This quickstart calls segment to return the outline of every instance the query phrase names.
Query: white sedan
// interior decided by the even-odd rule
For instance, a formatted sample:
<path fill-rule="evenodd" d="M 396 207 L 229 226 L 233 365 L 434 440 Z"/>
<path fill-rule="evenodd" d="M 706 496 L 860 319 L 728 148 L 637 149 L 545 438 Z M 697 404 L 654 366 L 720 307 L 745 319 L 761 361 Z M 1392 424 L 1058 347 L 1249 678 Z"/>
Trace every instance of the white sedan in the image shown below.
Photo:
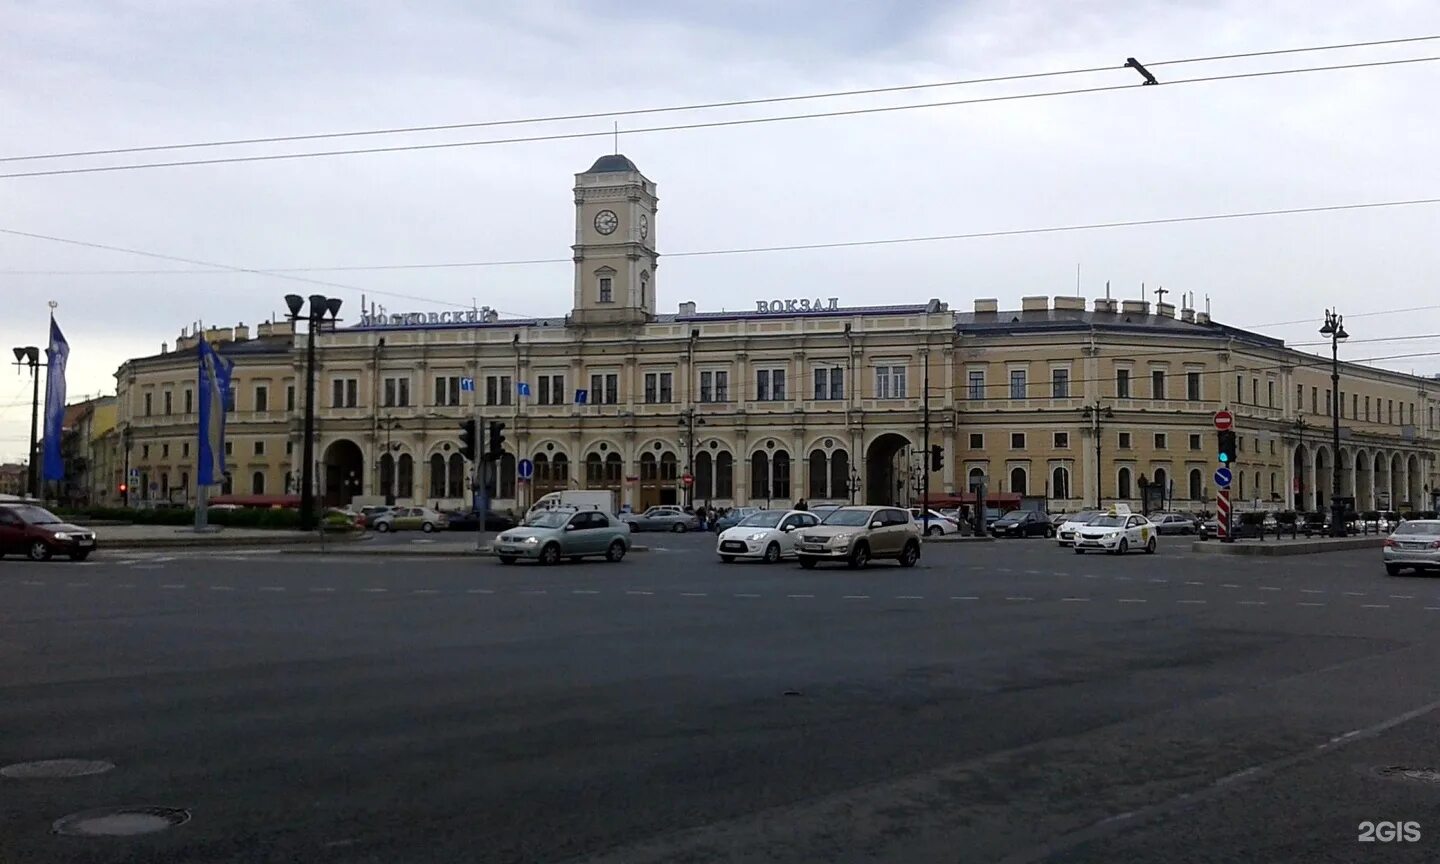
<path fill-rule="evenodd" d="M 954 534 L 960 532 L 958 521 L 948 517 L 933 509 L 929 510 L 928 527 L 925 523 L 925 511 L 917 507 L 911 507 L 910 512 L 915 522 L 922 527 L 927 536 L 936 536 Z"/>
<path fill-rule="evenodd" d="M 1084 511 L 1069 516 L 1059 525 L 1056 534 L 1057 544 L 1063 547 L 1073 546 L 1079 531 L 1093 520 L 1105 514 L 1098 511 Z"/>
<path fill-rule="evenodd" d="M 795 536 L 799 529 L 819 525 L 819 520 L 814 513 L 795 510 L 762 510 L 746 517 L 734 527 L 725 530 L 718 536 L 717 553 L 723 563 L 730 563 L 738 558 L 762 560 L 774 564 L 784 558 L 795 557 Z"/>
<path fill-rule="evenodd" d="M 1157 531 L 1149 520 L 1139 515 L 1119 513 L 1100 516 L 1080 528 L 1074 543 L 1074 552 L 1079 555 L 1088 550 L 1100 550 L 1112 554 L 1123 554 L 1133 549 L 1142 549 L 1147 553 L 1155 553 L 1157 546 Z"/>

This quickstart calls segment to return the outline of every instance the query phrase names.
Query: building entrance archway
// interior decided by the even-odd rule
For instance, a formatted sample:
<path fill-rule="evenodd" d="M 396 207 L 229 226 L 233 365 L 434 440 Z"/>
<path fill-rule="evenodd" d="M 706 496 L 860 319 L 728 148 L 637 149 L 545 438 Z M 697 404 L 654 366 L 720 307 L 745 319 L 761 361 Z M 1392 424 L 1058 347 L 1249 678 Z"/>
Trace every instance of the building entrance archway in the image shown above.
<path fill-rule="evenodd" d="M 908 486 L 908 460 L 912 442 L 905 436 L 894 432 L 881 434 L 867 447 L 864 466 L 865 475 L 866 503 L 873 505 L 901 505 L 909 503 Z"/>
<path fill-rule="evenodd" d="M 340 439 L 327 446 L 323 458 L 323 500 L 326 507 L 346 507 L 355 496 L 361 494 L 364 481 L 364 461 L 362 451 L 356 443 L 347 439 Z"/>

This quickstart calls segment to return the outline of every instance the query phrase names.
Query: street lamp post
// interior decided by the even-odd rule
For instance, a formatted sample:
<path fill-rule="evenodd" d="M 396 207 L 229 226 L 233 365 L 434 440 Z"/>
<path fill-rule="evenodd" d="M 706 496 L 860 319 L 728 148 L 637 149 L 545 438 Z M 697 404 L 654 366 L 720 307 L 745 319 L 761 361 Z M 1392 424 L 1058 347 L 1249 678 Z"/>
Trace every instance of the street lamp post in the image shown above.
<path fill-rule="evenodd" d="M 122 478 L 124 489 L 122 496 L 122 506 L 128 507 L 130 495 L 130 460 L 133 443 L 133 432 L 131 427 L 127 424 L 121 433 L 122 446 L 124 453 L 124 466 Z"/>
<path fill-rule="evenodd" d="M 686 453 L 685 474 L 692 477 L 692 484 L 685 486 L 686 506 L 693 506 L 694 449 L 695 441 L 695 425 L 705 426 L 706 422 L 703 417 L 697 417 L 695 408 L 691 407 L 684 410 L 677 424 L 685 429 L 685 436 L 682 442 Z"/>
<path fill-rule="evenodd" d="M 395 486 L 393 473 L 388 476 L 381 476 L 384 469 L 383 454 L 382 459 L 377 461 L 375 469 L 381 488 L 385 489 L 385 504 L 392 507 L 395 503 Z M 403 428 L 401 421 L 395 418 L 387 416 L 380 421 L 386 432 L 384 455 L 393 454 L 392 433 L 394 429 Z"/>
<path fill-rule="evenodd" d="M 862 478 L 859 472 L 852 466 L 847 479 L 847 490 L 849 494 L 850 504 L 855 504 L 855 496 L 861 486 Z"/>
<path fill-rule="evenodd" d="M 29 367 L 33 380 L 32 413 L 27 464 L 27 496 L 35 497 L 38 487 L 37 473 L 38 465 L 36 460 L 39 393 L 38 388 L 39 348 L 32 346 L 27 347 L 15 347 L 13 351 L 17 367 Z"/>
<path fill-rule="evenodd" d="M 1332 388 L 1329 408 L 1332 418 L 1332 454 L 1331 537 L 1345 537 L 1344 509 L 1340 493 L 1341 474 L 1339 457 L 1340 443 L 1340 400 L 1338 354 L 1338 344 L 1349 337 L 1343 326 L 1343 316 L 1328 308 L 1319 334 L 1330 337 L 1332 352 L 1331 374 Z"/>
<path fill-rule="evenodd" d="M 289 311 L 288 320 L 294 323 L 304 320 L 308 321 L 305 396 L 304 438 L 302 452 L 302 483 L 300 513 L 300 529 L 308 531 L 316 527 L 314 492 L 315 469 L 314 462 L 315 407 L 315 334 L 325 324 L 327 312 L 332 328 L 338 320 L 338 311 L 342 304 L 340 299 L 317 294 L 310 294 L 308 314 L 300 314 L 306 300 L 299 295 L 291 294 L 284 297 Z"/>
<path fill-rule="evenodd" d="M 1102 454 L 1102 419 L 1113 419 L 1114 415 L 1113 409 L 1109 406 L 1102 407 L 1098 401 L 1093 405 L 1085 405 L 1082 411 L 1082 417 L 1091 421 L 1094 440 L 1096 488 L 1096 509 L 1103 509 L 1103 471 L 1101 458 Z"/>

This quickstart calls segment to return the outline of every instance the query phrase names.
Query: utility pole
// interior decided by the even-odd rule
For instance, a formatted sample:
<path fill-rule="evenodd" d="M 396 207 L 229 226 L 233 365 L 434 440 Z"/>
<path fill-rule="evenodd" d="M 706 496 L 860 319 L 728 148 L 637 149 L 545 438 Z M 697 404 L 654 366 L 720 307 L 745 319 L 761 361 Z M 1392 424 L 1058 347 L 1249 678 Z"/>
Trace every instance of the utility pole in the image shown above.
<path fill-rule="evenodd" d="M 930 478 L 932 454 L 930 445 L 929 424 L 929 407 L 930 389 L 929 366 L 929 353 L 928 348 L 922 353 L 924 365 L 922 407 L 922 435 L 923 439 L 922 466 L 922 534 L 928 537 L 929 517 Z"/>
<path fill-rule="evenodd" d="M 1344 510 L 1341 494 L 1340 443 L 1340 422 L 1341 404 L 1339 384 L 1338 343 L 1349 338 L 1343 326 L 1343 317 L 1333 310 L 1327 309 L 1320 334 L 1330 337 L 1332 350 L 1331 379 L 1332 385 L 1329 409 L 1332 417 L 1332 442 L 1331 537 L 1345 537 Z M 1395 502 L 1392 489 L 1392 507 Z"/>
<path fill-rule="evenodd" d="M 28 366 L 32 375 L 33 383 L 32 410 L 27 467 L 27 485 L 26 494 L 31 497 L 35 497 L 38 486 L 38 464 L 36 458 L 37 443 L 39 391 L 38 387 L 39 347 L 14 347 L 13 352 L 16 358 L 15 366 L 23 368 Z"/>
<path fill-rule="evenodd" d="M 1102 419 L 1114 419 L 1113 409 L 1107 406 L 1102 408 L 1098 400 L 1093 406 L 1088 405 L 1083 408 L 1082 416 L 1091 420 L 1094 440 L 1096 492 L 1096 510 L 1103 509 L 1103 485 L 1102 444 L 1103 440 Z"/>

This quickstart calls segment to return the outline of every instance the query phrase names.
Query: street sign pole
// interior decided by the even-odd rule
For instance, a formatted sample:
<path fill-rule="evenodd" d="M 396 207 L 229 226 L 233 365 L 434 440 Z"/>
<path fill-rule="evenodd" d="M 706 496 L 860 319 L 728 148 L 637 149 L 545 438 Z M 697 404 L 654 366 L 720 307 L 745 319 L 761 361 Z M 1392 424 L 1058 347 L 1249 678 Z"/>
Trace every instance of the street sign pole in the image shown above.
<path fill-rule="evenodd" d="M 1230 490 L 1227 486 L 1217 490 L 1217 519 L 1218 537 L 1221 542 L 1233 542 L 1230 521 Z"/>

